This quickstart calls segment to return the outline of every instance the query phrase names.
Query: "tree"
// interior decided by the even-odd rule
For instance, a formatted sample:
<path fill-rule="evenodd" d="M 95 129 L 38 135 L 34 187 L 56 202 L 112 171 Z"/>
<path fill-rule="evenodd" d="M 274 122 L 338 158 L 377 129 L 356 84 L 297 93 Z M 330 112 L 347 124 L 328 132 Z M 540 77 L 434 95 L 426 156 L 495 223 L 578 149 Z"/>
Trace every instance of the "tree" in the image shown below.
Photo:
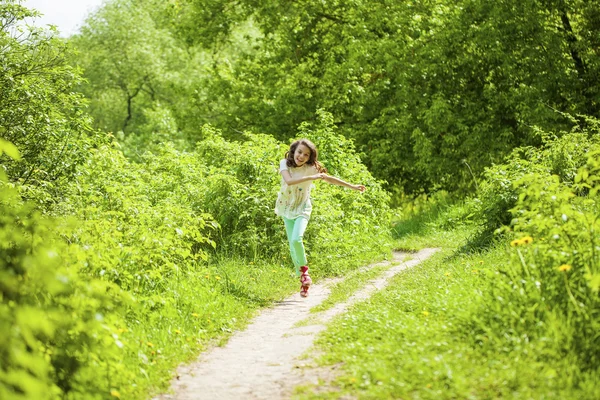
<path fill-rule="evenodd" d="M 138 130 L 148 122 L 145 110 L 169 109 L 175 111 L 187 96 L 179 90 L 179 80 L 186 77 L 186 64 L 190 58 L 184 49 L 173 37 L 164 24 L 164 16 L 160 13 L 169 11 L 163 3 L 151 0 L 113 0 L 106 3 L 88 18 L 81 29 L 81 33 L 71 38 L 71 42 L 80 53 L 73 61 L 83 69 L 87 83 L 79 87 L 90 100 L 90 113 L 94 118 L 96 127 L 112 132 L 122 131 L 128 133 Z"/>
<path fill-rule="evenodd" d="M 594 79 L 598 63 L 597 44 L 598 12 L 591 2 L 579 0 L 545 1 L 540 0 L 491 2 L 480 0 L 466 0 L 449 4 L 444 1 L 419 0 L 410 2 L 328 1 L 308 0 L 276 3 L 260 0 L 210 2 L 213 8 L 231 11 L 231 21 L 248 18 L 261 30 L 262 36 L 250 38 L 256 47 L 239 58 L 236 63 L 216 69 L 209 86 L 214 98 L 224 100 L 221 124 L 239 130 L 249 129 L 273 134 L 281 138 L 295 136 L 295 126 L 318 108 L 324 108 L 333 113 L 344 134 L 355 139 L 374 175 L 411 192 L 440 188 L 454 190 L 474 188 L 471 172 L 481 173 L 485 166 L 501 161 L 515 146 L 541 144 L 533 125 L 549 130 L 566 129 L 570 123 L 561 113 L 598 114 L 598 84 Z M 187 0 L 187 9 L 201 10 L 205 2 Z M 204 43 L 205 38 L 194 38 L 194 30 L 182 29 L 190 35 L 188 42 Z M 230 24 L 224 24 L 216 39 L 231 31 Z"/>
<path fill-rule="evenodd" d="M 0 161 L 12 180 L 17 180 L 27 187 L 52 187 L 56 181 L 73 173 L 76 166 L 85 159 L 88 148 L 94 145 L 97 138 L 90 127 L 90 119 L 85 114 L 86 104 L 81 94 L 76 93 L 74 88 L 81 79 L 78 71 L 67 63 L 69 47 L 59 38 L 54 28 L 46 29 L 24 25 L 25 19 L 39 14 L 20 5 L 18 1 L 8 0 L 0 4 L 0 136 L 17 147 L 22 158 L 19 162 L 0 155 Z"/>

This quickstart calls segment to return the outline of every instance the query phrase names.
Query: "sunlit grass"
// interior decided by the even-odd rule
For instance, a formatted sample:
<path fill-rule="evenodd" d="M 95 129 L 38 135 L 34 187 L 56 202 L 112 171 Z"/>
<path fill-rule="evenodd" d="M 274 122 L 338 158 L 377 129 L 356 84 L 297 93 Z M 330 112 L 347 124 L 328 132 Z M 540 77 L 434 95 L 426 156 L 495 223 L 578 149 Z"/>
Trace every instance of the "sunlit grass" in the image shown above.
<path fill-rule="evenodd" d="M 313 313 L 321 312 L 327 310 L 340 303 L 348 299 L 365 285 L 369 281 L 377 277 L 392 266 L 392 264 L 383 264 L 374 266 L 371 268 L 358 269 L 347 273 L 343 280 L 337 283 L 332 286 L 330 295 L 320 304 L 314 307 L 310 311 Z"/>
<path fill-rule="evenodd" d="M 330 382 L 316 386 L 307 384 L 296 389 L 295 399 L 312 399 L 365 398 L 448 399 L 466 398 L 481 399 L 512 398 L 581 399 L 599 398 L 598 371 L 582 371 L 574 366 L 574 359 L 556 354 L 556 346 L 549 340 L 530 340 L 526 337 L 504 337 L 502 332 L 483 332 L 476 316 L 486 313 L 486 291 L 497 270 L 506 262 L 506 245 L 495 245 L 482 252 L 468 254 L 461 250 L 472 232 L 464 226 L 457 230 L 443 231 L 433 223 L 415 234 L 406 229 L 397 239 L 400 247 L 409 248 L 441 246 L 443 250 L 421 264 L 395 277 L 392 284 L 366 301 L 352 307 L 348 313 L 336 319 L 318 339 L 315 352 L 320 355 L 316 360 L 321 366 L 341 365 L 338 375 Z"/>

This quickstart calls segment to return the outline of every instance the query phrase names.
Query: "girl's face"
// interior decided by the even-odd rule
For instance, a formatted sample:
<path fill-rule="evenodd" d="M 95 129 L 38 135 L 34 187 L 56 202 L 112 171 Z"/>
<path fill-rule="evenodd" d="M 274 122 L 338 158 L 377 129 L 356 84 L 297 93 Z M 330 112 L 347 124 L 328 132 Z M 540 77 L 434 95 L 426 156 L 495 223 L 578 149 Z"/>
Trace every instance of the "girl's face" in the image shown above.
<path fill-rule="evenodd" d="M 297 166 L 300 167 L 306 163 L 309 159 L 311 154 L 310 149 L 306 146 L 302 144 L 299 144 L 296 149 L 294 153 L 294 160 Z"/>

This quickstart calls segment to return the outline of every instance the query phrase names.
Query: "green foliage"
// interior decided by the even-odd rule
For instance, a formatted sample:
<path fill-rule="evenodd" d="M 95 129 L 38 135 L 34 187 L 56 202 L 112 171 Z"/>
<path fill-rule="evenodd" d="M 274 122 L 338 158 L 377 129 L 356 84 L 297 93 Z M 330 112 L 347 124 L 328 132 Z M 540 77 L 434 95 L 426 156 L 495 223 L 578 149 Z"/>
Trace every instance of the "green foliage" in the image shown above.
<path fill-rule="evenodd" d="M 319 160 L 328 169 L 328 173 L 341 178 L 348 182 L 364 184 L 368 189 L 362 194 L 335 186 L 322 183 L 315 189 L 314 206 L 310 230 L 307 234 L 307 239 L 311 249 L 312 257 L 323 271 L 334 271 L 344 264 L 345 258 L 358 256 L 362 253 L 379 252 L 388 245 L 389 236 L 388 227 L 390 222 L 389 195 L 382 187 L 382 183 L 376 180 L 367 169 L 356 152 L 353 142 L 336 132 L 332 114 L 319 110 L 317 114 L 317 120 L 314 124 L 304 123 L 299 126 L 299 137 L 306 137 L 315 143 L 319 152 Z"/>
<path fill-rule="evenodd" d="M 582 132 L 578 130 L 558 136 L 544 134 L 544 145 L 540 148 L 527 147 L 515 149 L 504 164 L 500 164 L 486 169 L 475 204 L 476 218 L 481 223 L 482 229 L 474 241 L 478 243 L 486 243 L 493 239 L 494 233 L 503 226 L 508 226 L 513 218 L 512 208 L 516 206 L 519 195 L 523 192 L 525 183 L 533 177 L 549 182 L 557 179 L 564 184 L 569 186 L 573 185 L 578 169 L 584 165 L 588 153 L 598 146 L 598 138 L 593 134 L 593 130 Z"/>
<path fill-rule="evenodd" d="M 519 294 L 513 302 L 513 311 L 531 325 L 528 329 L 534 331 L 540 320 L 549 323 L 553 320 L 561 321 L 562 326 L 556 338 L 559 347 L 565 355 L 574 356 L 581 367 L 595 369 L 600 364 L 600 360 L 594 350 L 600 343 L 596 333 L 600 327 L 600 303 L 598 295 L 600 287 L 600 268 L 597 244 L 600 223 L 598 219 L 600 207 L 596 193 L 600 176 L 600 147 L 589 156 L 587 165 L 579 170 L 578 181 L 590 183 L 595 193 L 577 197 L 572 188 L 560 181 L 558 177 L 547 179 L 533 175 L 524 177 L 520 183 L 523 187 L 517 204 L 513 211 L 517 216 L 513 230 L 519 235 L 528 235 L 511 243 L 516 247 L 512 262 L 506 270 L 507 276 L 501 280 L 507 287 L 504 292 Z M 507 295 L 506 301 L 511 301 Z"/>
<path fill-rule="evenodd" d="M 419 233 L 419 244 L 430 246 L 444 238 L 442 251 L 421 265 L 405 272 L 383 291 L 351 309 L 347 314 L 336 320 L 318 340 L 319 363 L 339 366 L 333 382 L 323 385 L 297 388 L 298 399 L 331 399 L 349 396 L 364 398 L 422 398 L 426 399 L 487 398 L 557 398 L 566 399 L 595 398 L 599 395 L 597 385 L 598 363 L 592 350 L 580 353 L 580 344 L 592 345 L 597 336 L 589 331 L 597 324 L 597 316 L 571 323 L 571 318 L 557 311 L 546 294 L 551 287 L 559 288 L 545 279 L 540 286 L 528 262 L 531 277 L 525 273 L 518 255 L 504 242 L 489 247 L 485 252 L 467 254 L 459 250 L 467 241 L 474 227 L 462 225 L 449 232 L 429 223 L 428 229 Z M 535 250 L 530 244 L 519 245 L 526 259 L 543 256 L 542 248 Z M 552 275 L 562 280 L 564 273 L 553 267 L 546 269 L 545 278 Z M 444 220 L 446 212 L 454 214 L 464 207 L 458 203 L 458 211 L 452 206 L 441 212 L 439 220 Z M 402 237 L 397 245 L 410 248 L 415 238 Z M 584 339 L 574 331 L 583 325 L 588 337 Z M 568 308 L 570 299 L 564 295 L 559 302 Z"/>
<path fill-rule="evenodd" d="M 144 293 L 160 289 L 164 282 L 179 274 L 195 269 L 208 260 L 208 251 L 216 245 L 210 238 L 210 234 L 216 227 L 210 215 L 203 213 L 196 201 L 195 194 L 200 190 L 203 174 L 194 163 L 189 162 L 189 156 L 179 154 L 171 147 L 165 146 L 160 154 L 145 154 L 145 164 L 130 163 L 119 150 L 106 146 L 94 151 L 89 161 L 70 184 L 70 194 L 55 212 L 67 213 L 76 216 L 82 223 L 74 230 L 66 230 L 64 234 L 70 242 L 78 243 L 88 249 L 87 270 L 91 275 L 112 281 L 128 291 Z"/>
<path fill-rule="evenodd" d="M 215 50 L 215 57 L 206 79 L 207 102 L 198 102 L 200 113 L 217 127 L 272 133 L 282 140 L 295 136 L 295 127 L 317 108 L 324 108 L 336 116 L 342 134 L 355 140 L 357 146 L 374 175 L 409 193 L 442 189 L 453 191 L 474 190 L 473 175 L 479 177 L 487 166 L 499 162 L 516 147 L 541 145 L 533 125 L 549 130 L 570 128 L 571 121 L 563 113 L 597 115 L 598 84 L 593 77 L 598 71 L 597 39 L 592 33 L 598 29 L 597 11 L 586 1 L 545 2 L 536 0 L 497 2 L 491 4 L 487 1 L 434 2 L 305 1 L 281 4 L 264 1 L 213 1 L 209 3 L 189 0 L 184 2 L 174 23 L 186 40 Z M 249 23 L 255 30 L 247 29 L 236 56 L 217 52 L 237 40 L 235 27 L 245 29 Z"/>
<path fill-rule="evenodd" d="M 80 34 L 70 38 L 69 42 L 79 53 L 72 61 L 82 68 L 85 81 L 78 87 L 90 100 L 90 114 L 94 119 L 94 125 L 100 129 L 115 133 L 122 131 L 129 135 L 134 134 L 144 136 L 146 140 L 152 140 L 156 133 L 153 115 L 147 112 L 166 113 L 176 112 L 179 107 L 185 108 L 186 96 L 181 96 L 180 87 L 185 84 L 187 59 L 182 47 L 168 30 L 162 15 L 172 7 L 168 2 L 149 0 L 114 0 L 105 3 L 100 9 L 90 15 L 83 26 Z"/>
<path fill-rule="evenodd" d="M 201 199 L 204 209 L 213 215 L 221 227 L 222 250 L 230 254 L 242 254 L 251 259 L 258 257 L 272 257 L 288 259 L 288 247 L 281 219 L 274 214 L 274 201 L 281 179 L 276 167 L 289 148 L 267 135 L 245 134 L 243 143 L 229 142 L 217 131 L 207 126 L 202 134 L 206 139 L 198 143 L 197 153 L 208 169 L 204 195 Z M 362 195 L 321 182 L 314 190 L 314 211 L 305 240 L 311 259 L 319 273 L 327 274 L 349 268 L 345 258 L 380 253 L 387 245 L 389 238 L 387 227 L 390 213 L 388 205 L 389 196 L 367 170 L 356 153 L 351 141 L 336 133 L 331 114 L 319 113 L 319 122 L 313 125 L 305 123 L 299 127 L 299 137 L 309 137 L 319 148 L 319 158 L 332 174 L 348 181 L 364 183 L 369 189 Z"/>
<path fill-rule="evenodd" d="M 86 104 L 81 95 L 73 90 L 81 79 L 79 72 L 67 63 L 69 49 L 57 36 L 55 30 L 46 30 L 25 25 L 24 20 L 38 14 L 24 7 L 18 1 L 8 0 L 0 5 L 0 81 L 0 136 L 12 143 L 19 151 L 22 157 L 21 161 L 14 161 L 0 155 L 0 161 L 12 180 L 21 183 L 27 191 L 40 189 L 57 193 L 56 182 L 62 178 L 69 177 L 78 165 L 84 161 L 88 149 L 96 145 L 96 140 L 90 127 L 90 118 L 84 113 Z M 35 197 L 35 193 L 29 193 L 28 197 Z M 42 200 L 53 201 L 48 197 Z"/>
<path fill-rule="evenodd" d="M 102 399 L 109 396 L 112 375 L 117 373 L 125 379 L 131 379 L 131 372 L 122 367 L 119 347 L 124 345 L 117 339 L 115 324 L 121 322 L 122 303 L 127 298 L 115 285 L 78 274 L 82 264 L 69 257 L 78 251 L 73 247 L 68 248 L 53 232 L 56 222 L 43 217 L 29 205 L 23 204 L 15 190 L 10 188 L 2 178 L 0 185 L 0 330 L 0 397 L 8 399 L 52 399 L 70 396 Z"/>

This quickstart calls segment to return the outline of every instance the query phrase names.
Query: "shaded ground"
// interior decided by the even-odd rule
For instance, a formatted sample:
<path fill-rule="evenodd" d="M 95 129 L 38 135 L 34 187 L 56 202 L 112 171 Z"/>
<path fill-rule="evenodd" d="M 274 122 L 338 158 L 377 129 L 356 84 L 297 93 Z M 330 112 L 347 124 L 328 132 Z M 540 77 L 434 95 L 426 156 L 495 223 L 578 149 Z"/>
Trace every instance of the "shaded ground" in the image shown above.
<path fill-rule="evenodd" d="M 310 313 L 310 309 L 318 305 L 326 299 L 330 292 L 330 287 L 341 279 L 326 280 L 310 287 L 309 298 L 303 298 L 296 294 L 279 303 L 274 307 L 263 311 L 246 329 L 233 335 L 225 346 L 214 348 L 200 355 L 197 361 L 179 368 L 177 372 L 178 376 L 172 383 L 172 393 L 160 395 L 155 400 L 239 399 L 286 399 L 290 397 L 295 386 L 307 383 L 316 383 L 320 379 L 327 381 L 334 370 L 306 368 L 307 360 L 300 357 L 312 346 L 315 335 L 325 329 L 328 322 L 334 317 L 344 312 L 351 305 L 370 296 L 376 291 L 384 288 L 392 277 L 403 270 L 414 266 L 435 253 L 438 249 L 425 249 L 413 254 L 395 252 L 392 261 L 387 263 L 392 266 L 377 278 L 370 281 L 346 301 L 318 314 Z M 383 263 L 377 263 L 365 268 L 370 268 Z M 302 325 L 297 323 L 306 320 Z"/>

